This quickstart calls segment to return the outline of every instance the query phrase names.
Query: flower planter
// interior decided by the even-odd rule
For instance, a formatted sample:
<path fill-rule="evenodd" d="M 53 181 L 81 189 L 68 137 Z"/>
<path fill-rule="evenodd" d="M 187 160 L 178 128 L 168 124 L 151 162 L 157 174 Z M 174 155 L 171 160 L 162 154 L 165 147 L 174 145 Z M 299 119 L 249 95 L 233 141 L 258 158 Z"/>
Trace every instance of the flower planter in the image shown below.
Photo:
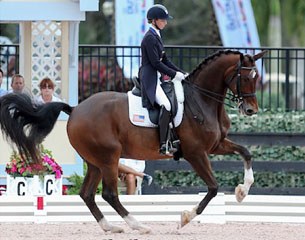
<path fill-rule="evenodd" d="M 55 179 L 55 175 L 46 175 L 42 177 L 36 175 L 32 177 L 15 177 L 15 178 L 9 175 L 7 175 L 7 185 L 6 194 L 9 195 L 25 196 L 38 195 L 48 195 L 46 196 L 55 195 L 62 195 L 62 178 Z"/>

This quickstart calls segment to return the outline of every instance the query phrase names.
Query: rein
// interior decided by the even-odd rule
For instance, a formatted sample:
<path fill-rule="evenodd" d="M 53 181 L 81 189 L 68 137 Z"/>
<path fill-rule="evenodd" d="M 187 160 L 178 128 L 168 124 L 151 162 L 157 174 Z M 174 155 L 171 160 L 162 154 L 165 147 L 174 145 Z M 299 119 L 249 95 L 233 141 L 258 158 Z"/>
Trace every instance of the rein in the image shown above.
<path fill-rule="evenodd" d="M 230 96 L 228 97 L 200 87 L 190 81 L 190 77 L 188 76 L 185 80 L 184 78 L 184 82 L 188 84 L 189 87 L 196 90 L 201 94 L 219 103 L 223 104 L 232 108 L 236 107 L 228 103 L 224 102 L 227 99 L 236 102 L 239 106 L 243 103 L 243 98 L 248 97 L 252 97 L 256 96 L 256 93 L 242 93 L 241 90 L 241 70 L 251 70 L 250 74 L 257 69 L 255 68 L 257 67 L 246 67 L 242 66 L 243 56 L 241 53 L 240 59 L 237 65 L 236 70 L 232 75 L 229 80 L 225 80 L 225 82 L 229 87 L 229 85 L 236 75 L 237 77 L 236 84 L 237 94 L 226 93 Z"/>
<path fill-rule="evenodd" d="M 230 97 L 224 96 L 221 94 L 216 93 L 205 89 L 198 86 L 194 84 L 187 79 L 190 77 L 188 77 L 182 81 L 188 84 L 189 87 L 196 90 L 201 94 L 219 103 L 221 103 L 233 108 L 234 108 L 234 106 L 223 101 L 226 99 L 230 100 L 234 100 L 233 99 L 232 97 L 236 95 L 234 95 L 229 93 L 228 94 L 232 96 Z"/>

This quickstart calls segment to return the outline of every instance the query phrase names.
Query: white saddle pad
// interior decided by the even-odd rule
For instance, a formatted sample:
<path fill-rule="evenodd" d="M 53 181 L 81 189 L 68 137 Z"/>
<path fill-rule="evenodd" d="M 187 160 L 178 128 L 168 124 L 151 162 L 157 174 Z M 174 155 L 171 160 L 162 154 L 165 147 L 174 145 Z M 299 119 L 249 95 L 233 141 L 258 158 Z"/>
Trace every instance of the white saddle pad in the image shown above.
<path fill-rule="evenodd" d="M 131 91 L 129 91 L 128 94 L 129 115 L 129 120 L 130 118 L 131 123 L 137 126 L 148 127 L 157 127 L 159 126 L 155 124 L 150 121 L 148 111 L 147 109 L 142 107 L 142 101 L 141 97 L 140 97 L 133 95 Z M 178 103 L 178 110 L 176 115 L 174 119 L 174 123 L 175 127 L 179 126 L 182 120 L 184 107 L 183 103 Z"/>

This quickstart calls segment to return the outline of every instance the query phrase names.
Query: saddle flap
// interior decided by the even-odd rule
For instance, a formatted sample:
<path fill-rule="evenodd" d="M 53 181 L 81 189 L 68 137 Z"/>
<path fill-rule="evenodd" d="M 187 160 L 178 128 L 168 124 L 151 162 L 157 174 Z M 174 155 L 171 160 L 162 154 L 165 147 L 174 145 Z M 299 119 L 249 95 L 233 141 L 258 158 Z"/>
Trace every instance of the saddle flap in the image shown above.
<path fill-rule="evenodd" d="M 128 95 L 129 119 L 133 125 L 145 127 L 154 127 L 154 128 L 158 127 L 159 109 L 155 109 L 155 110 L 150 112 L 145 108 L 143 108 L 142 103 L 141 97 L 135 96 L 132 92 L 131 90 L 127 93 Z M 184 107 L 183 103 L 178 103 L 178 110 L 176 115 L 174 119 L 174 125 L 175 127 L 179 126 L 182 120 Z"/>

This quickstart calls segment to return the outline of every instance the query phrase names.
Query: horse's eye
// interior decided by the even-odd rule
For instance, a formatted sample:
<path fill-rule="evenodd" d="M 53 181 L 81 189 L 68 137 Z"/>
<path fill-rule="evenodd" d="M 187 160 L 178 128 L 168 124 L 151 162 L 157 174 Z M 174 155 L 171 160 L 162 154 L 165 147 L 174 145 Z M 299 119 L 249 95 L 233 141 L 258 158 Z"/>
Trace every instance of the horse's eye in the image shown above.
<path fill-rule="evenodd" d="M 249 74 L 249 75 L 253 80 L 255 78 L 256 74 L 255 68 L 254 70 L 253 68 Z"/>

